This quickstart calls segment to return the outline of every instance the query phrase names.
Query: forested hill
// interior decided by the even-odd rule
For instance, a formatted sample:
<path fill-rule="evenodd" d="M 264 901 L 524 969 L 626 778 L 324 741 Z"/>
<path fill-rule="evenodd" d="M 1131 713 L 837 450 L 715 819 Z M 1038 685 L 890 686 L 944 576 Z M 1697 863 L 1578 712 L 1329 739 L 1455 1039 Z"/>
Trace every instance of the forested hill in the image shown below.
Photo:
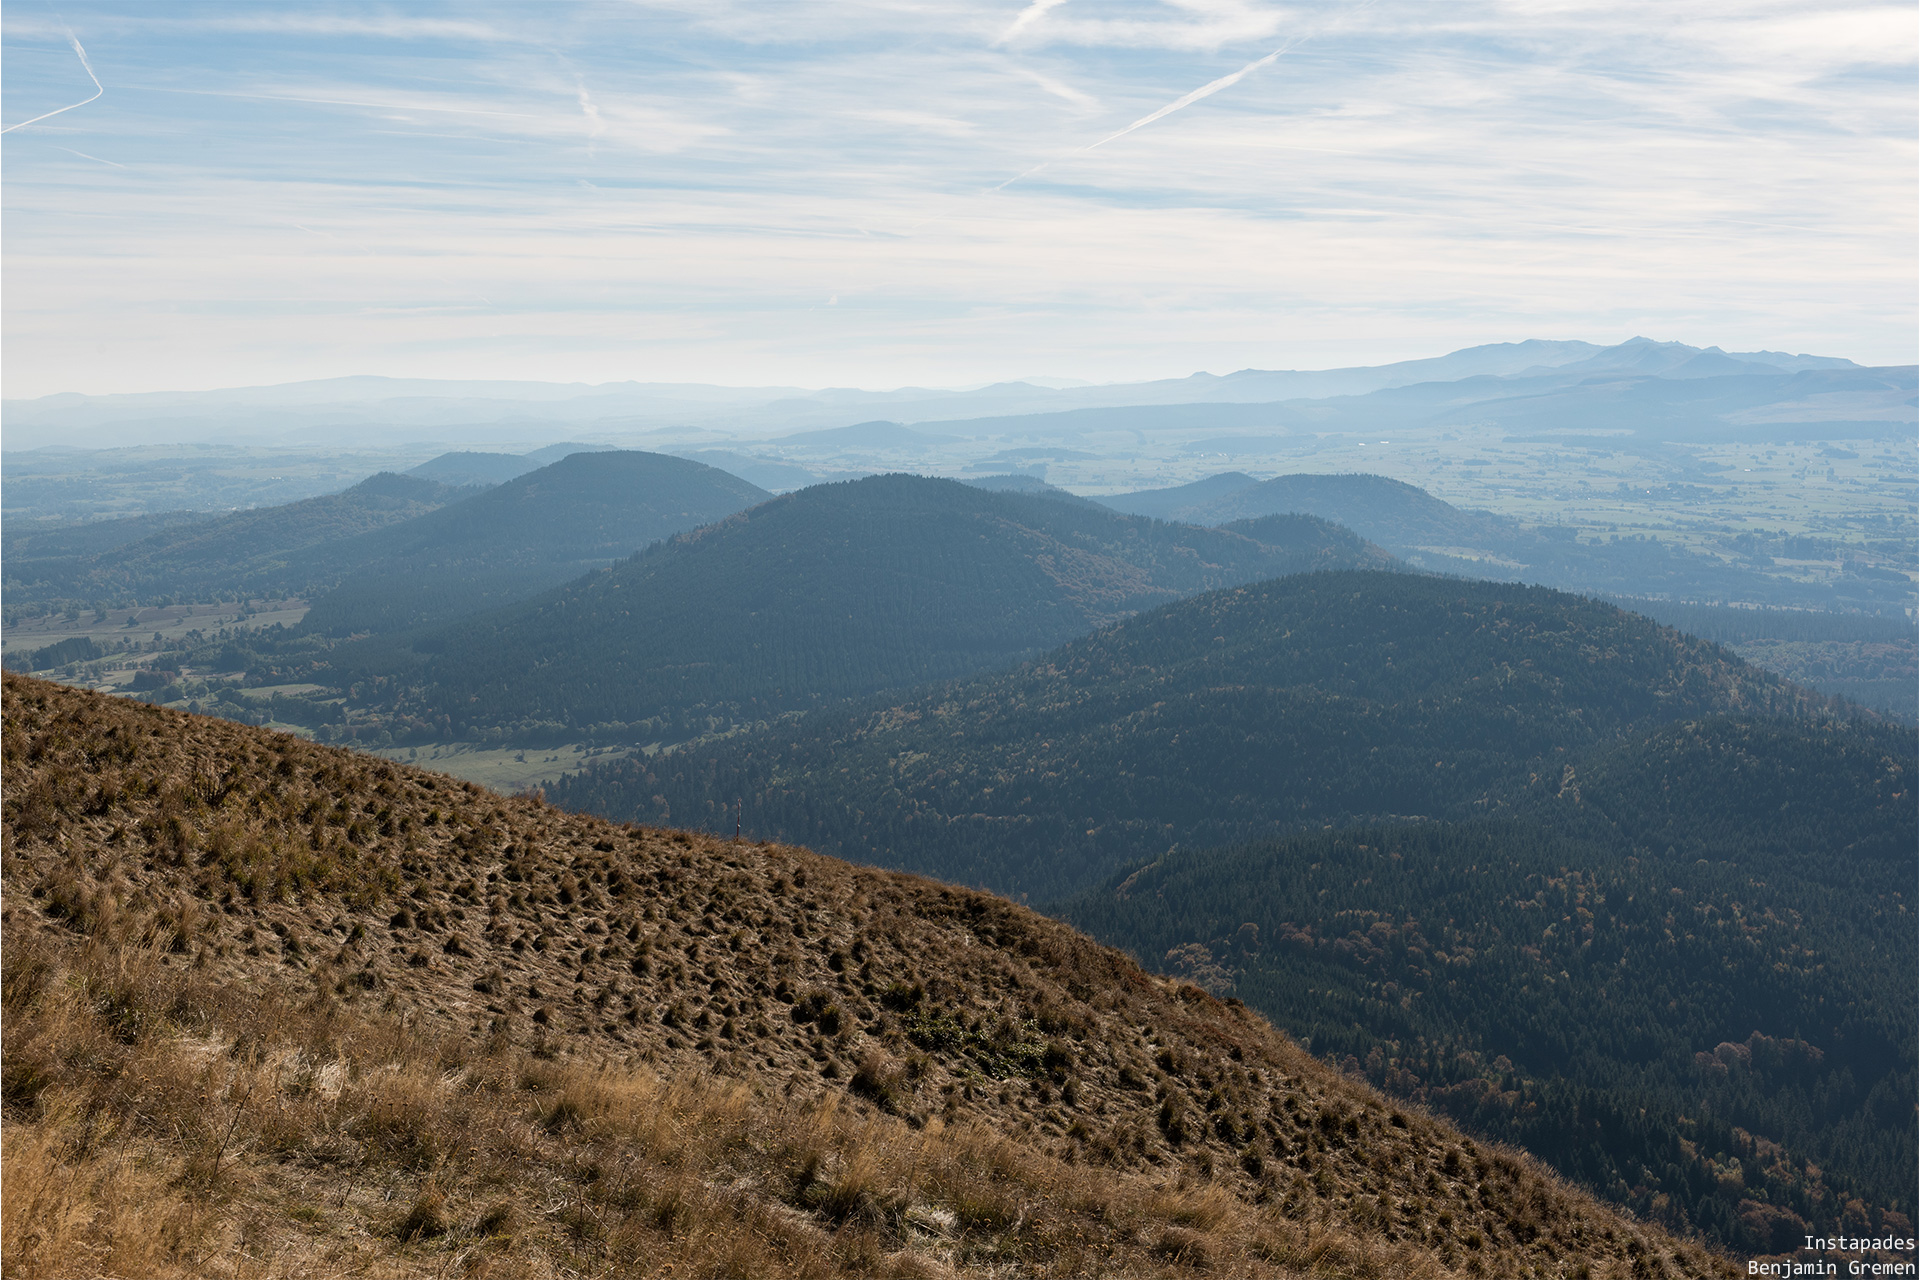
<path fill-rule="evenodd" d="M 113 531 L 121 526 L 144 531 L 157 520 L 148 516 L 84 527 L 84 536 L 34 537 L 17 547 L 10 538 L 5 559 L 5 589 L 10 602 L 80 600 L 101 605 L 148 604 L 163 600 L 204 600 L 242 595 L 298 594 L 333 582 L 330 571 L 292 562 L 304 548 L 347 539 L 429 513 L 463 496 L 461 491 L 428 479 L 381 473 L 337 493 L 286 504 L 173 523 L 117 546 Z"/>
<path fill-rule="evenodd" d="M 1371 572 L 1332 572 L 1297 576 L 1219 591 L 1171 605 L 1072 643 L 1012 671 L 828 712 L 717 744 L 594 768 L 550 788 L 557 802 L 619 817 L 730 829 L 736 799 L 749 829 L 839 854 L 1046 900 L 1087 888 L 1124 863 L 1180 845 L 1221 843 L 1374 816 L 1461 817 L 1509 806 L 1589 751 L 1672 719 L 1716 712 L 1767 713 L 1818 709 L 1825 700 L 1748 666 L 1719 648 L 1605 604 L 1541 588 Z"/>
<path fill-rule="evenodd" d="M 703 463 L 642 451 L 578 452 L 417 520 L 311 550 L 305 559 L 317 575 L 331 575 L 341 585 L 315 602 L 303 629 L 333 636 L 401 631 L 512 603 L 627 556 L 655 542 L 726 517 L 766 500 L 771 495 L 747 482 Z"/>
<path fill-rule="evenodd" d="M 0 542 L 5 560 L 43 560 L 99 555 L 178 526 L 206 523 L 219 517 L 207 512 L 181 510 L 74 523 L 55 519 L 9 519 L 0 533 Z"/>
<path fill-rule="evenodd" d="M 1141 492 L 1100 499 L 1112 508 L 1211 526 L 1280 513 L 1310 513 L 1353 529 L 1384 546 L 1399 548 L 1432 547 L 1480 548 L 1511 540 L 1519 530 L 1514 524 L 1483 513 L 1461 510 L 1413 485 L 1372 474 L 1285 475 L 1261 483 L 1238 473 L 1228 473 L 1176 488 Z"/>
<path fill-rule="evenodd" d="M 1064 907 L 1066 918 L 1156 966 L 1241 997 L 1328 1057 L 1487 1136 L 1515 1143 L 1637 1212 L 1747 1254 L 1787 1253 L 1812 1234 L 1867 1234 L 1873 1225 L 1905 1227 L 1915 1216 L 1914 742 L 1904 727 L 1710 719 L 1664 729 L 1581 765 L 1526 809 L 1534 821 L 1407 825 L 1307 834 L 1240 848 L 1165 854 Z"/>
<path fill-rule="evenodd" d="M 999 666 L 1145 608 L 1215 587 L 1323 565 L 1390 564 L 1392 559 L 1349 532 L 1316 520 L 1273 527 L 1271 544 L 1240 533 L 1171 525 L 1041 496 L 990 492 L 948 480 L 895 475 L 801 489 L 516 607 L 453 626 L 418 643 L 434 655 L 398 710 L 445 739 L 496 730 L 519 742 L 585 732 L 668 740 L 825 701 Z"/>
<path fill-rule="evenodd" d="M 1623 743 L 1591 753 L 1518 806 L 1536 820 L 1593 841 L 1661 854 L 1674 850 L 1719 861 L 1762 855 L 1787 859 L 1796 881 L 1853 875 L 1852 868 L 1873 865 L 1893 868 L 1911 881 L 1916 870 L 1915 739 L 1911 726 L 1867 719 L 1718 718 L 1662 725 Z"/>

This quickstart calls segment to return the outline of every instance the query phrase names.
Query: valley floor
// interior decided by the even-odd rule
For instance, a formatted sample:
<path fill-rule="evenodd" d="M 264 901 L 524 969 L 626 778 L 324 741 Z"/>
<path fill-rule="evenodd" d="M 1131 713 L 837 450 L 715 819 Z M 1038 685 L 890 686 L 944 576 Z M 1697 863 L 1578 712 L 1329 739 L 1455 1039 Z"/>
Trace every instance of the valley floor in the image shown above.
<path fill-rule="evenodd" d="M 518 793 L 538 788 L 595 763 L 610 762 L 632 754 L 627 750 L 582 743 L 543 748 L 493 747 L 457 742 L 375 749 L 374 753 L 382 758 L 427 768 L 501 792 Z"/>
<path fill-rule="evenodd" d="M 294 626 L 306 616 L 308 601 L 297 598 L 269 600 L 215 601 L 125 609 L 108 609 L 29 615 L 9 620 L 0 630 L 0 653 L 13 654 L 37 649 L 68 639 L 87 638 L 104 647 L 118 641 L 181 643 L 193 632 L 209 632 L 228 627 L 255 629 L 276 625 Z"/>

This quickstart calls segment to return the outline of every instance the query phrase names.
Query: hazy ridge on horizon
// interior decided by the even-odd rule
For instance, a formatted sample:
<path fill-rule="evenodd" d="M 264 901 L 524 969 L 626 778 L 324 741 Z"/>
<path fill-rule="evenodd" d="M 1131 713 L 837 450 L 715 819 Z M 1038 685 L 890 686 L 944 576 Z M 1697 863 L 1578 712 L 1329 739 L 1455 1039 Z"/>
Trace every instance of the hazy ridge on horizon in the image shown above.
<path fill-rule="evenodd" d="M 1324 370 L 1243 369 L 1223 376 L 1200 371 L 1184 378 L 1052 388 L 1027 381 L 999 382 L 964 390 L 917 387 L 878 390 L 623 381 L 609 383 L 445 380 L 360 375 L 259 386 L 99 395 L 71 393 L 1 401 L 9 452 L 60 446 L 106 448 L 143 444 L 231 443 L 300 445 L 316 427 L 380 428 L 379 439 L 391 443 L 390 428 L 452 431 L 451 440 L 553 439 L 553 428 L 593 428 L 603 439 L 649 432 L 683 438 L 700 432 L 746 439 L 849 422 L 849 416 L 873 412 L 897 423 L 959 422 L 1090 409 L 1183 404 L 1258 404 L 1352 396 L 1427 383 L 1579 376 L 1702 377 L 1787 374 L 1814 369 L 1862 369 L 1846 358 L 1765 351 L 1738 353 L 1637 337 L 1610 347 L 1574 340 L 1528 340 L 1463 348 L 1441 356 Z M 74 433 L 100 433 L 90 446 L 75 443 Z M 338 431 L 327 431 L 326 444 L 343 443 Z"/>

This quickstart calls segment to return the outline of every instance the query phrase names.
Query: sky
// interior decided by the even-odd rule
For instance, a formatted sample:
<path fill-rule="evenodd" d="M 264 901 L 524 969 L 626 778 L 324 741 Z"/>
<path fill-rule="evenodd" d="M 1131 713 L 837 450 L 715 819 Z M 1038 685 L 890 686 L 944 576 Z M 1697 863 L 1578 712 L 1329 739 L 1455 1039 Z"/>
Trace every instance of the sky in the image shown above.
<path fill-rule="evenodd" d="M 5 395 L 185 390 L 347 375 L 822 386 L 965 386 L 1036 375 L 1111 382 L 1231 370 L 1367 365 L 1522 338 L 1657 339 L 1911 364 L 1916 346 L 1916 8 L 1722 0 L 1006 0 L 641 0 L 491 4 L 9 0 L 0 19 Z"/>

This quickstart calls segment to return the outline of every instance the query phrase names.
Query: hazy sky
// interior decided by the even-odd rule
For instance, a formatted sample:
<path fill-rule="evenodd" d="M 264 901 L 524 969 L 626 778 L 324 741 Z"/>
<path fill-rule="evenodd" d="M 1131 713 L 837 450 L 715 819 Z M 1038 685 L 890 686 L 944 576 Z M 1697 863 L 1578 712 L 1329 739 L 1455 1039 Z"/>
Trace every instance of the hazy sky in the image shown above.
<path fill-rule="evenodd" d="M 1915 344 L 1916 9 L 1746 0 L 1361 0 L 1280 5 L 1251 0 L 816 0 L 377 4 L 8 1 L 4 13 L 4 370 L 7 396 L 224 386 L 347 374 L 837 385 L 964 384 L 1043 374 L 1100 380 L 1376 362 L 1525 337 L 1652 338 L 1911 363 Z"/>

